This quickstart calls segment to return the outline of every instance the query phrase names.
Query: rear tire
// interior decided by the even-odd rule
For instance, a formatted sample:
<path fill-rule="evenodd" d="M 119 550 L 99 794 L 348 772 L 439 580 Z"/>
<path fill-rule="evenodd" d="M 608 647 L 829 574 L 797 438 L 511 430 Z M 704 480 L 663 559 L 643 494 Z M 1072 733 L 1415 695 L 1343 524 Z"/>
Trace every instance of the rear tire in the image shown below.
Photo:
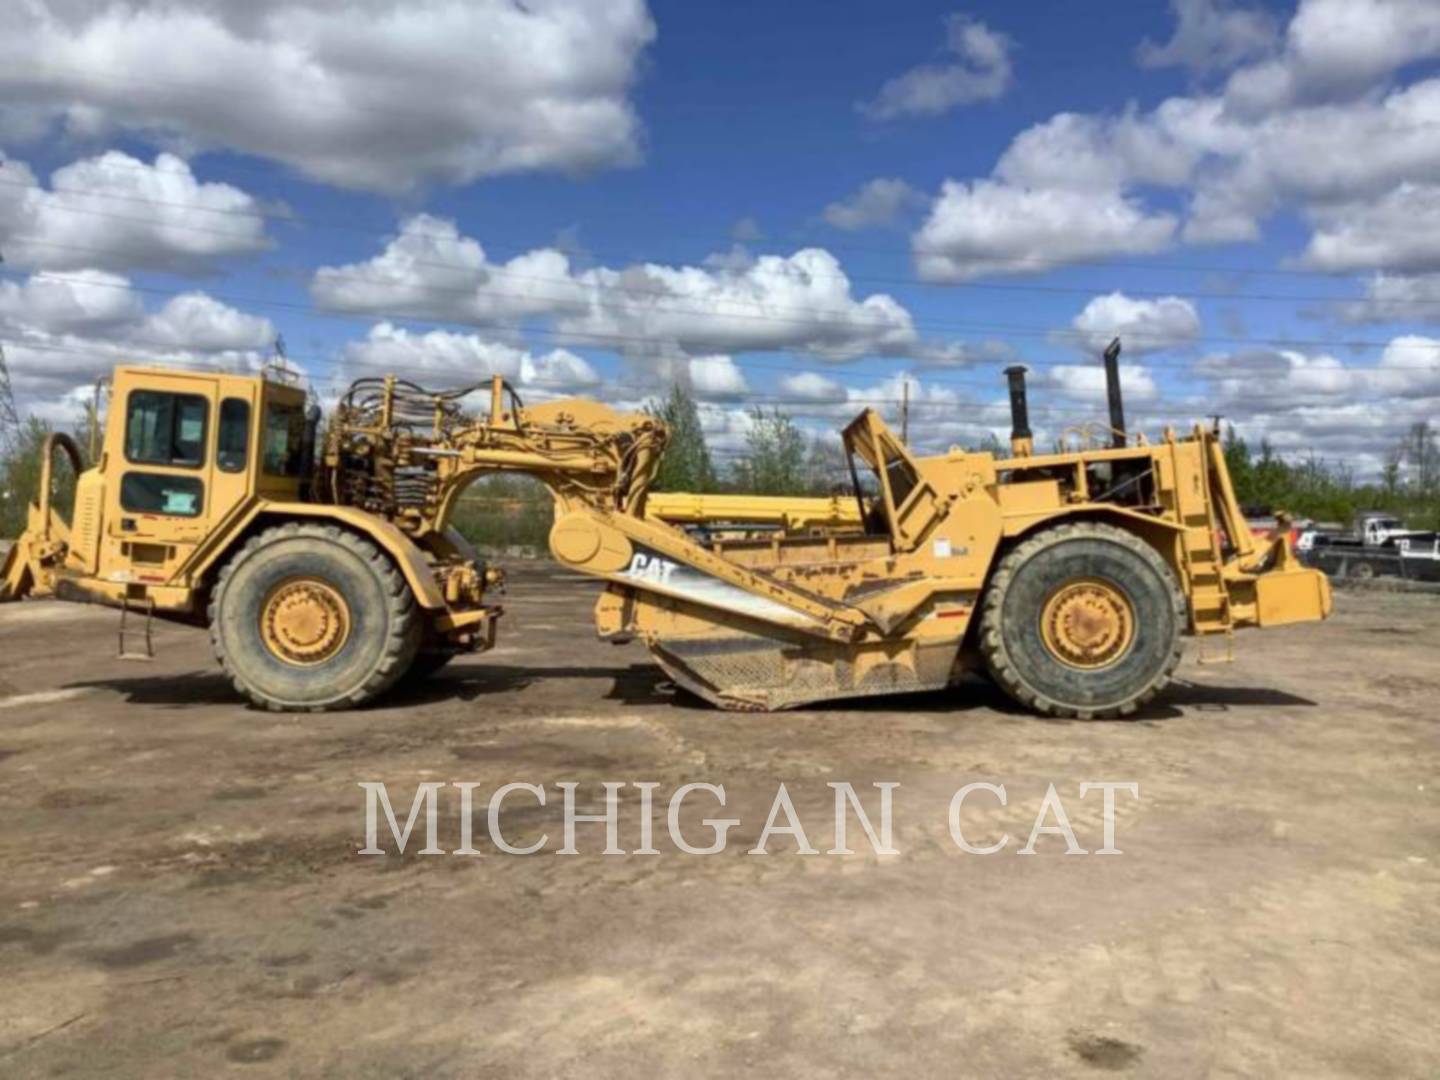
<path fill-rule="evenodd" d="M 403 576 L 383 553 L 366 539 L 333 525 L 291 523 L 266 530 L 249 541 L 222 569 L 212 595 L 209 616 L 214 651 L 237 690 L 258 705 L 274 711 L 329 711 L 363 706 L 388 690 L 410 666 L 419 644 L 421 624 L 414 598 Z"/>
<path fill-rule="evenodd" d="M 984 596 L 979 632 L 981 654 L 993 679 L 1016 703 L 1044 715 L 1088 719 L 1130 715 L 1166 686 L 1183 653 L 1182 632 L 1186 625 L 1186 604 L 1171 569 L 1151 546 L 1124 530 L 1105 524 L 1083 522 L 1050 528 L 1022 542 L 1002 559 Z"/>

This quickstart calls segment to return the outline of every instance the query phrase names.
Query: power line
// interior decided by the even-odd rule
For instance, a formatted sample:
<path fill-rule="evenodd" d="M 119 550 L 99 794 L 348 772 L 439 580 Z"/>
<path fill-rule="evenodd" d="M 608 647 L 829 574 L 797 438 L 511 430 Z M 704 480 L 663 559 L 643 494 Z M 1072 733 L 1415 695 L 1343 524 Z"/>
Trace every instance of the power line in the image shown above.
<path fill-rule="evenodd" d="M 716 410 L 747 409 L 758 406 L 785 406 L 796 416 L 835 419 L 848 415 L 850 410 L 866 406 L 904 406 L 904 397 L 883 396 L 879 387 L 857 388 L 852 396 L 823 399 L 797 394 L 754 393 L 728 400 L 712 397 L 696 398 L 699 408 Z M 992 386 L 998 396 L 993 401 L 911 398 L 908 403 L 913 417 L 922 422 L 954 413 L 987 417 L 982 426 L 1003 427 L 1008 421 L 1008 401 L 1003 395 L 1003 384 L 997 381 Z M 465 373 L 405 364 L 357 365 L 346 373 L 353 379 L 381 370 L 418 381 L 432 382 L 447 377 L 464 377 Z M 1059 404 L 1034 403 L 1029 407 L 1032 414 L 1073 418 L 1079 413 L 1104 408 L 1098 392 L 1094 402 L 1072 397 Z M 255 366 L 243 371 L 216 361 L 197 360 L 189 356 L 169 357 L 185 368 L 227 374 L 258 374 L 263 359 L 259 348 L 254 351 Z M 578 384 L 570 380 L 536 379 L 518 381 L 519 388 L 563 392 L 563 396 L 583 396 L 598 384 Z M 1 345 L 79 356 L 94 356 L 94 349 L 0 339 Z M 1181 403 L 1165 406 L 1158 403 L 1145 403 L 1131 414 L 1138 420 L 1156 417 L 1177 417 L 1186 411 Z M 655 396 L 655 386 L 610 382 L 611 387 L 642 400 Z M 477 381 L 489 377 L 489 372 L 472 374 L 467 377 Z M 335 385 L 340 372 L 332 369 L 330 382 Z M 317 382 L 318 375 L 309 374 L 310 382 Z"/>

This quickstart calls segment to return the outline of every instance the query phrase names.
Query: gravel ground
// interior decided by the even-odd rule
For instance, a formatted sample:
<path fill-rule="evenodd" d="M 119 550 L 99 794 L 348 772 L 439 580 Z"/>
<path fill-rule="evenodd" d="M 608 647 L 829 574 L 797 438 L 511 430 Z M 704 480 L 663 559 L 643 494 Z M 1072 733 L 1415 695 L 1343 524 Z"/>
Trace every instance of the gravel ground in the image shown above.
<path fill-rule="evenodd" d="M 1182 667 L 1183 681 L 1134 722 L 1047 722 L 1016 712 L 981 680 L 938 694 L 771 715 L 722 714 L 671 692 L 638 647 L 595 642 L 587 614 L 595 586 L 544 568 L 515 573 L 500 646 L 362 713 L 319 716 L 270 715 L 244 708 L 218 673 L 201 631 L 162 625 L 154 664 L 114 661 L 115 613 L 42 602 L 0 608 L 0 1076 L 640 1077 L 829 1076 L 1434 1076 L 1440 1059 L 1436 698 L 1440 698 L 1440 599 L 1348 591 L 1328 624 L 1239 636 L 1236 664 Z M 477 856 L 419 855 L 423 819 L 402 858 L 381 824 L 384 856 L 365 856 L 365 782 L 384 781 L 402 821 L 419 782 L 474 782 Z M 605 826 L 580 824 L 575 857 L 563 857 L 561 782 L 575 782 L 580 812 L 599 813 L 602 781 L 621 781 L 619 844 L 640 847 L 639 781 L 655 782 L 655 855 L 603 856 Z M 1140 796 L 1116 795 L 1115 856 L 1067 855 L 1064 836 L 1040 835 L 1034 856 L 1019 855 L 1051 783 L 1084 850 L 1103 846 L 1101 792 L 1079 797 L 1082 781 L 1136 782 Z M 877 782 L 893 783 L 894 854 L 876 854 L 852 814 L 848 855 L 832 855 L 834 783 L 844 780 L 878 819 Z M 702 818 L 738 818 L 723 854 L 685 855 L 666 833 L 665 801 L 689 781 L 725 785 L 725 811 L 704 791 L 686 798 L 679 823 L 692 846 L 709 839 Z M 498 819 L 510 844 L 547 840 L 537 855 L 504 855 L 485 834 L 488 795 L 508 781 L 543 785 L 545 807 L 524 791 L 509 796 Z M 952 794 L 976 780 L 1006 786 L 1006 806 L 984 790 L 965 800 L 961 827 L 976 846 L 1010 834 L 1005 849 L 982 857 L 957 848 L 946 820 Z M 797 855 L 794 835 L 770 836 L 767 856 L 751 855 L 782 783 L 817 855 Z M 440 844 L 458 847 L 458 789 L 440 792 Z"/>

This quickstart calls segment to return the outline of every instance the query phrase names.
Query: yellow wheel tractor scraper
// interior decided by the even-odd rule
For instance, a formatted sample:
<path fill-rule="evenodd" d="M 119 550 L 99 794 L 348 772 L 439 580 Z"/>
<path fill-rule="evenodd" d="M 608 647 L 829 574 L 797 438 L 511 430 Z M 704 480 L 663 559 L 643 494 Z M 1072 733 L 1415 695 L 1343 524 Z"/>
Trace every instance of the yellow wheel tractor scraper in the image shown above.
<path fill-rule="evenodd" d="M 594 615 L 600 636 L 619 642 L 640 638 L 673 681 L 722 708 L 768 710 L 832 699 L 948 687 L 968 667 L 984 666 L 1011 697 L 1038 713 L 1085 718 L 1128 714 L 1157 694 L 1178 664 L 1184 634 L 1217 635 L 1326 617 L 1332 602 L 1326 578 L 1298 564 L 1284 536 L 1258 546 L 1240 513 L 1215 432 L 1201 428 L 1152 443 L 1126 434 L 1118 387 L 1118 343 L 1106 354 L 1111 423 L 1067 436 L 1073 450 L 1035 454 L 1027 421 L 1023 369 L 1011 369 L 1012 456 L 958 450 L 917 458 L 870 409 L 843 430 L 853 489 L 840 500 L 649 494 L 667 437 L 658 420 L 575 398 L 526 407 L 501 379 L 491 381 L 488 411 L 466 412 L 461 401 L 476 388 L 436 393 L 391 376 L 355 382 L 324 425 L 300 388 L 268 377 L 119 367 L 98 462 L 84 470 L 73 441 L 53 435 L 39 500 L 0 575 L 0 599 L 46 596 L 111 604 L 126 613 L 208 626 L 218 658 L 239 691 L 272 710 L 324 710 L 362 705 L 404 678 L 430 674 L 456 654 L 492 646 L 501 609 L 486 598 L 501 581 L 449 524 L 459 494 L 481 475 L 524 473 L 547 485 L 556 506 L 549 547 L 560 563 L 606 582 Z M 50 505 L 49 465 L 58 448 L 79 472 L 71 521 Z"/>

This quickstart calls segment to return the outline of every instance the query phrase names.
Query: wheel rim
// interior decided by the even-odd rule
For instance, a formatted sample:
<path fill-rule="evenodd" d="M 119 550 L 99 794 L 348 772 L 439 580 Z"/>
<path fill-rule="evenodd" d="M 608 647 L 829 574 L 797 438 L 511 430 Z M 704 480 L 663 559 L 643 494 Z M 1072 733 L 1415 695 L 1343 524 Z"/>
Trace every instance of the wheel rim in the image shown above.
<path fill-rule="evenodd" d="M 313 666 L 327 661 L 340 651 L 348 639 L 351 627 L 350 609 L 343 596 L 329 583 L 314 577 L 289 578 L 271 590 L 261 605 L 260 622 L 261 637 L 268 651 L 278 659 L 296 666 Z"/>
<path fill-rule="evenodd" d="M 1044 606 L 1041 617 L 1041 636 L 1046 648 L 1053 657 L 1067 666 L 1082 670 L 1093 670 L 1110 665 L 1124 655 L 1133 641 L 1135 630 L 1134 610 L 1127 595 L 1111 583 L 1097 578 L 1086 578 L 1068 582 L 1052 593 Z"/>

